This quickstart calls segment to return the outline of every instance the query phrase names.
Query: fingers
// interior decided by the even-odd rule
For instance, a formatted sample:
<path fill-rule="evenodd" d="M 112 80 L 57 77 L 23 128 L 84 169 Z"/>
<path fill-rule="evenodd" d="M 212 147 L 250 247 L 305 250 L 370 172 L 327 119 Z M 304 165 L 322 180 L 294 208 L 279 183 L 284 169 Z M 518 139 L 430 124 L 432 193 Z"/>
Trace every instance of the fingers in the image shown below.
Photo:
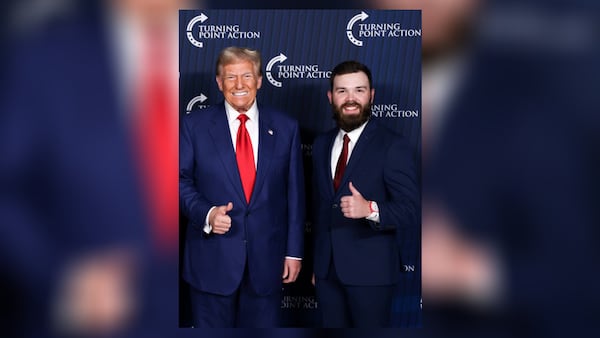
<path fill-rule="evenodd" d="M 212 227 L 213 232 L 217 234 L 223 234 L 229 231 L 231 227 L 232 222 L 230 216 L 229 216 L 225 214 L 217 214 L 215 217 L 213 226 Z"/>
<path fill-rule="evenodd" d="M 66 271 L 59 281 L 57 296 L 53 305 L 52 320 L 60 332 L 69 336 L 86 336 L 90 335 L 111 336 L 124 328 L 137 310 L 135 306 L 136 300 L 133 292 L 136 263 L 133 253 L 117 249 L 91 255 L 74 262 L 68 266 Z"/>
<path fill-rule="evenodd" d="M 283 279 L 283 283 L 290 283 L 296 281 L 297 278 L 299 274 L 301 267 L 301 262 L 300 260 L 290 259 L 286 259 L 284 265 Z"/>
<path fill-rule="evenodd" d="M 343 214 L 347 218 L 354 218 L 352 219 L 362 218 L 368 216 L 370 212 L 369 206 L 368 205 L 369 203 L 354 186 L 351 181 L 349 184 L 349 188 L 352 194 L 351 195 L 343 196 L 340 201 L 340 208 Z"/>
<path fill-rule="evenodd" d="M 355 211 L 355 207 L 356 201 L 355 201 L 353 196 L 345 196 L 341 198 L 340 206 L 341 210 L 345 217 L 350 218 L 354 216 Z"/>
<path fill-rule="evenodd" d="M 231 227 L 232 223 L 231 218 L 227 213 L 233 209 L 233 205 L 231 201 L 227 205 L 223 205 L 216 208 L 214 217 L 211 225 L 212 227 L 212 232 L 218 234 L 223 234 L 229 231 Z"/>
<path fill-rule="evenodd" d="M 287 264 L 284 264 L 284 268 L 283 272 L 282 277 L 284 280 L 288 277 L 289 273 L 289 268 Z"/>

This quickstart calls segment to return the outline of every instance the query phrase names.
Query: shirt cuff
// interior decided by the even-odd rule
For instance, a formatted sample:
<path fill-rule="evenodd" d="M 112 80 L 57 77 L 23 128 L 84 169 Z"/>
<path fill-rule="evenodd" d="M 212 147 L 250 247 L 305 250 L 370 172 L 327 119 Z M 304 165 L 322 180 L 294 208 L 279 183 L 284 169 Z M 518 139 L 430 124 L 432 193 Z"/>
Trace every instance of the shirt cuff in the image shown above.
<path fill-rule="evenodd" d="M 301 262 L 302 258 L 290 256 L 285 256 L 286 259 L 299 260 L 300 260 Z"/>
<path fill-rule="evenodd" d="M 209 234 L 212 230 L 212 225 L 209 224 L 209 216 L 211 212 L 217 206 L 214 206 L 210 208 L 205 218 L 205 220 L 203 230 L 206 234 Z"/>

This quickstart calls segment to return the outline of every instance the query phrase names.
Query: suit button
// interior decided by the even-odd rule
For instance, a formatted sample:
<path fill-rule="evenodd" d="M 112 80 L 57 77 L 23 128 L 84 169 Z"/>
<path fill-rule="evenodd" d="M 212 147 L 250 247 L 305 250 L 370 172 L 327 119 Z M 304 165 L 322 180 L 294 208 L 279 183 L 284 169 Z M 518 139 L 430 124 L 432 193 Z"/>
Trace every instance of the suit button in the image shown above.
<path fill-rule="evenodd" d="M 334 209 L 338 208 L 338 204 L 333 204 L 332 207 L 332 209 Z"/>

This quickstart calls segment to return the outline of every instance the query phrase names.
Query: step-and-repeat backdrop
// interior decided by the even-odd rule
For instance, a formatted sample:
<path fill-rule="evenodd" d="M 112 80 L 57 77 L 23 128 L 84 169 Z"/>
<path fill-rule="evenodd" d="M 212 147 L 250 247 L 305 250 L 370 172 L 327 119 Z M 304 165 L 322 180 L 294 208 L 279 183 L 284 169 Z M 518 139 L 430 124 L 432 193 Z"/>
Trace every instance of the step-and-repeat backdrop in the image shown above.
<path fill-rule="evenodd" d="M 311 145 L 316 135 L 335 126 L 327 96 L 331 69 L 344 60 L 356 60 L 367 65 L 372 71 L 375 94 L 372 110 L 373 118 L 385 119 L 387 124 L 405 137 L 415 149 L 415 156 L 420 164 L 421 128 L 421 11 L 366 10 L 180 10 L 179 36 L 180 66 L 180 114 L 189 114 L 192 110 L 219 103 L 224 99 L 215 82 L 215 62 L 220 51 L 227 46 L 249 47 L 260 51 L 263 59 L 263 83 L 256 99 L 263 104 L 278 108 L 298 120 L 300 125 L 306 178 L 306 197 L 311 197 Z M 394 297 L 392 313 L 393 325 L 397 327 L 421 327 L 420 227 L 403 231 L 401 247 L 403 267 L 401 281 Z M 311 211 L 309 207 L 305 231 L 306 249 L 302 272 L 297 282 L 292 285 L 285 285 L 281 304 L 287 327 L 318 327 L 318 306 L 310 280 L 312 260 Z M 188 287 L 182 281 L 180 291 L 180 326 L 189 326 L 189 304 L 187 298 Z M 185 220 L 181 220 L 181 226 L 185 227 Z"/>

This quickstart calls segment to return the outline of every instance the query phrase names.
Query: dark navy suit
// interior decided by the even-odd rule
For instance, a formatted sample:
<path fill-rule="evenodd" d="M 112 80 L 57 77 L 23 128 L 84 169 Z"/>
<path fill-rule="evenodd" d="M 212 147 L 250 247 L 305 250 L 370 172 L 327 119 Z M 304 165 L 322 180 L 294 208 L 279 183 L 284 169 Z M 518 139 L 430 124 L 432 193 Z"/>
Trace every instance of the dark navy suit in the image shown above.
<path fill-rule="evenodd" d="M 327 278 L 331 268 L 335 267 L 335 275 L 342 284 L 349 286 L 367 286 L 372 287 L 393 285 L 399 280 L 400 266 L 400 258 L 396 228 L 417 226 L 418 192 L 413 152 L 400 136 L 385 127 L 378 120 L 372 119 L 367 124 L 356 144 L 347 165 L 339 190 L 334 192 L 331 171 L 331 151 L 334 139 L 338 132 L 336 128 L 320 136 L 315 140 L 313 148 L 315 220 L 314 227 L 314 270 L 317 280 Z M 350 195 L 349 182 L 368 200 L 376 201 L 379 207 L 380 224 L 364 219 L 352 219 L 344 217 L 339 206 L 341 196 Z M 321 306 L 330 303 L 328 292 L 319 292 L 319 285 L 317 281 L 317 293 L 320 308 L 324 311 L 329 311 Z M 389 313 L 373 313 L 374 308 L 364 308 L 357 317 L 383 316 L 389 319 Z M 324 313 L 324 326 L 336 326 L 340 323 L 328 323 L 327 313 Z"/>
<path fill-rule="evenodd" d="M 259 106 L 259 128 L 258 159 L 255 185 L 249 204 L 245 199 L 229 129 L 224 102 L 204 110 L 192 112 L 182 119 L 180 128 L 180 205 L 189 222 L 186 237 L 183 270 L 183 277 L 194 288 L 200 291 L 223 296 L 230 295 L 239 287 L 246 272 L 249 285 L 259 295 L 281 294 L 284 256 L 303 257 L 304 211 L 304 183 L 298 123 L 284 114 Z M 233 203 L 233 209 L 227 214 L 233 219 L 230 231 L 222 235 L 212 233 L 206 234 L 203 230 L 206 216 L 212 206 L 226 205 L 229 201 Z"/>

